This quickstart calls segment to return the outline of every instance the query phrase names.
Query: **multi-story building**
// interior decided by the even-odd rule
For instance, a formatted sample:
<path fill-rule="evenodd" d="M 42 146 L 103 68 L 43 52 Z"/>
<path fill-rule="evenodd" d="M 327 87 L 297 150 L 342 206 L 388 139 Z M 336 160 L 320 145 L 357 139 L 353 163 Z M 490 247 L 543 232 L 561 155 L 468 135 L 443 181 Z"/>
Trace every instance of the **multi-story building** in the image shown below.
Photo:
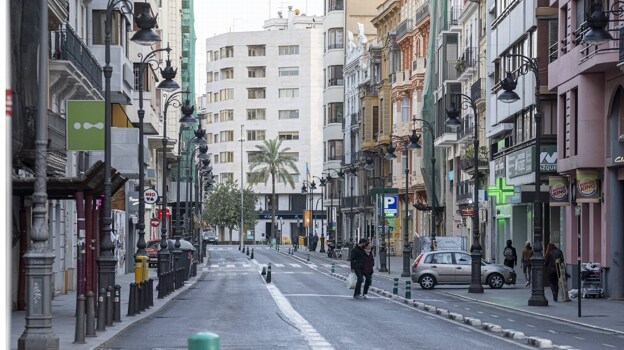
<path fill-rule="evenodd" d="M 565 254 L 565 262 L 574 264 L 578 255 L 583 262 L 597 262 L 603 266 L 605 294 L 611 298 L 616 299 L 624 297 L 624 259 L 622 253 L 624 242 L 622 234 L 622 215 L 624 203 L 624 116 L 622 103 L 624 96 L 622 72 L 624 48 L 622 44 L 622 26 L 616 21 L 608 23 L 606 30 L 619 40 L 609 40 L 605 32 L 597 36 L 598 30 L 589 28 L 586 14 L 594 13 L 596 1 L 589 9 L 589 1 L 559 1 L 539 2 L 535 11 L 538 33 L 549 33 L 537 42 L 537 54 L 540 70 L 548 71 L 547 79 L 543 76 L 541 90 L 547 88 L 555 94 L 552 101 L 542 101 L 544 135 L 547 139 L 556 133 L 556 170 L 560 176 L 559 181 L 566 184 L 569 191 L 560 206 L 550 206 L 550 219 L 545 216 L 549 228 L 544 227 L 546 241 L 560 243 Z M 529 92 L 534 82 L 530 79 L 519 79 L 518 88 L 523 84 L 527 85 L 524 91 Z M 532 94 L 520 95 L 526 106 L 532 102 Z M 552 156 L 552 149 L 542 147 L 542 156 Z M 593 41 L 589 39 L 592 35 L 605 39 Z M 522 102 L 518 102 L 513 111 L 519 110 Z M 606 14 L 613 20 L 617 14 Z M 545 162 L 540 158 L 540 166 Z"/>
<path fill-rule="evenodd" d="M 282 141 L 289 155 L 295 158 L 299 172 L 291 174 L 296 184 L 302 185 L 304 180 L 313 181 L 314 177 L 321 177 L 323 156 L 319 149 L 319 142 L 322 138 L 322 93 L 323 89 L 322 50 L 323 17 L 297 15 L 290 7 L 287 16 L 265 20 L 264 31 L 226 33 L 207 39 L 206 132 L 216 182 L 235 181 L 248 183 L 247 177 L 240 179 L 241 169 L 247 174 L 249 158 L 263 141 L 276 138 Z M 275 191 L 277 195 L 276 220 L 281 232 L 282 242 L 287 242 L 302 231 L 304 209 L 309 206 L 298 185 L 292 188 L 287 183 L 277 182 Z M 262 241 L 267 234 L 276 237 L 271 226 L 271 183 L 253 185 L 253 191 L 259 194 L 258 208 L 260 215 L 254 229 L 256 241 Z M 239 232 L 229 237 L 229 232 L 218 227 L 221 242 L 239 241 Z M 312 201 L 317 220 L 323 210 L 315 205 L 321 194 L 316 192 Z"/>

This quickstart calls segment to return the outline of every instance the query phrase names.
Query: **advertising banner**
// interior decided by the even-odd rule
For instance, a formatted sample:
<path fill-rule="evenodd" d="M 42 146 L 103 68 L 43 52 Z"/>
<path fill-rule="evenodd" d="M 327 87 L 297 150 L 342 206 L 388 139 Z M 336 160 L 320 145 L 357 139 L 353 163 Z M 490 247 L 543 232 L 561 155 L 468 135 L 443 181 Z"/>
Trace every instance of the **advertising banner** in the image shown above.
<path fill-rule="evenodd" d="M 312 214 L 310 210 L 304 210 L 304 227 L 309 228 L 312 226 Z"/>
<path fill-rule="evenodd" d="M 583 203 L 596 203 L 600 202 L 600 195 L 598 178 L 598 174 L 597 170 L 577 170 L 576 177 L 576 202 Z"/>
<path fill-rule="evenodd" d="M 76 151 L 104 151 L 105 129 L 105 106 L 104 101 L 91 100 L 85 101 L 75 101 L 69 100 L 66 106 L 66 128 L 67 150 Z"/>
<path fill-rule="evenodd" d="M 568 178 L 564 176 L 549 176 L 549 198 L 550 206 L 568 206 L 570 197 L 569 196 L 569 185 Z"/>

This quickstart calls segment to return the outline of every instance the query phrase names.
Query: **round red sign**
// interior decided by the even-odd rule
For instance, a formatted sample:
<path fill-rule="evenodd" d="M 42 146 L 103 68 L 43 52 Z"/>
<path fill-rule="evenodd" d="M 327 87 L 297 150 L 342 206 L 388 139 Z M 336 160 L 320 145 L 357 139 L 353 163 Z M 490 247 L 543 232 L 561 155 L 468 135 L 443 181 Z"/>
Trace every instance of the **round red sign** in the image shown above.
<path fill-rule="evenodd" d="M 155 218 L 151 218 L 150 223 L 152 227 L 156 227 L 159 226 L 160 222 L 160 220 L 158 218 L 154 217 Z"/>

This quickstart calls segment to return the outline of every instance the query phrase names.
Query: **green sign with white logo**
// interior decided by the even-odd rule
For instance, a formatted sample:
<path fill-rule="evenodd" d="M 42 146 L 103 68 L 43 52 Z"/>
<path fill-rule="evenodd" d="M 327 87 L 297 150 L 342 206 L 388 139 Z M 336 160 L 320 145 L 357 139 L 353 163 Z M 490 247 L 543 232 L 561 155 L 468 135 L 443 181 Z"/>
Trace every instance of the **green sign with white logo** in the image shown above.
<path fill-rule="evenodd" d="M 67 134 L 66 132 L 67 150 L 76 151 L 104 151 L 105 129 L 105 106 L 104 101 L 67 101 L 66 116 Z"/>

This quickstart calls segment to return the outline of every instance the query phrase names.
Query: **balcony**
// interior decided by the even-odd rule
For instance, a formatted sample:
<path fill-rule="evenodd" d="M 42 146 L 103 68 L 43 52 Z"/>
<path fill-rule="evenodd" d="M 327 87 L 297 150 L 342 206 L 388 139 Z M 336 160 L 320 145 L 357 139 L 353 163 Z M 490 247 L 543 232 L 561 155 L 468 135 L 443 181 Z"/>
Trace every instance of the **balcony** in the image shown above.
<path fill-rule="evenodd" d="M 58 93 L 61 100 L 65 100 L 74 98 L 85 99 L 103 99 L 102 86 L 102 68 L 87 46 L 78 36 L 68 23 L 64 23 L 60 29 L 52 33 L 52 42 L 51 46 L 52 56 L 50 62 L 50 90 Z"/>
<path fill-rule="evenodd" d="M 113 68 L 110 87 L 111 91 L 111 102 L 125 105 L 129 104 L 131 100 L 134 77 L 132 64 L 126 55 L 126 48 L 119 45 L 111 45 L 110 50 L 110 64 Z M 90 45 L 89 48 L 100 64 L 103 65 L 105 61 L 105 45 Z"/>
<path fill-rule="evenodd" d="M 426 57 L 417 57 L 416 59 L 412 61 L 412 77 L 419 75 L 422 75 L 424 78 L 425 71 L 426 73 L 426 68 L 427 64 Z"/>
<path fill-rule="evenodd" d="M 395 28 L 397 42 L 399 40 L 407 33 L 413 28 L 411 19 L 407 19 L 403 21 Z"/>
<path fill-rule="evenodd" d="M 460 169 L 464 172 L 471 175 L 474 174 L 474 163 L 475 165 L 474 159 L 466 159 L 462 158 L 459 165 Z M 489 163 L 487 159 L 480 158 L 478 161 L 478 169 L 480 173 L 488 173 L 489 171 Z"/>
<path fill-rule="evenodd" d="M 398 71 L 392 74 L 392 89 L 411 85 L 411 70 L 407 69 L 409 70 L 406 70 Z"/>
<path fill-rule="evenodd" d="M 457 134 L 459 144 L 471 144 L 474 140 L 474 115 L 465 115 L 461 120 L 462 126 L 458 129 Z"/>
<path fill-rule="evenodd" d="M 430 15 L 429 10 L 429 2 L 425 2 L 421 7 L 416 10 L 415 19 L 414 23 L 417 25 L 418 24 Z"/>
<path fill-rule="evenodd" d="M 474 179 L 469 179 L 471 180 L 466 180 L 458 182 L 455 187 L 455 191 L 456 201 L 457 204 L 463 204 L 472 203 L 474 196 Z"/>
<path fill-rule="evenodd" d="M 469 47 L 471 48 L 466 48 L 464 52 L 458 61 L 454 64 L 458 74 L 458 80 L 463 81 L 467 81 L 477 72 L 478 56 L 478 48 Z"/>
<path fill-rule="evenodd" d="M 439 135 L 434 141 L 434 145 L 437 147 L 442 147 L 447 148 L 451 147 L 456 144 L 458 140 L 458 136 L 457 132 L 452 132 L 448 131 Z"/>

